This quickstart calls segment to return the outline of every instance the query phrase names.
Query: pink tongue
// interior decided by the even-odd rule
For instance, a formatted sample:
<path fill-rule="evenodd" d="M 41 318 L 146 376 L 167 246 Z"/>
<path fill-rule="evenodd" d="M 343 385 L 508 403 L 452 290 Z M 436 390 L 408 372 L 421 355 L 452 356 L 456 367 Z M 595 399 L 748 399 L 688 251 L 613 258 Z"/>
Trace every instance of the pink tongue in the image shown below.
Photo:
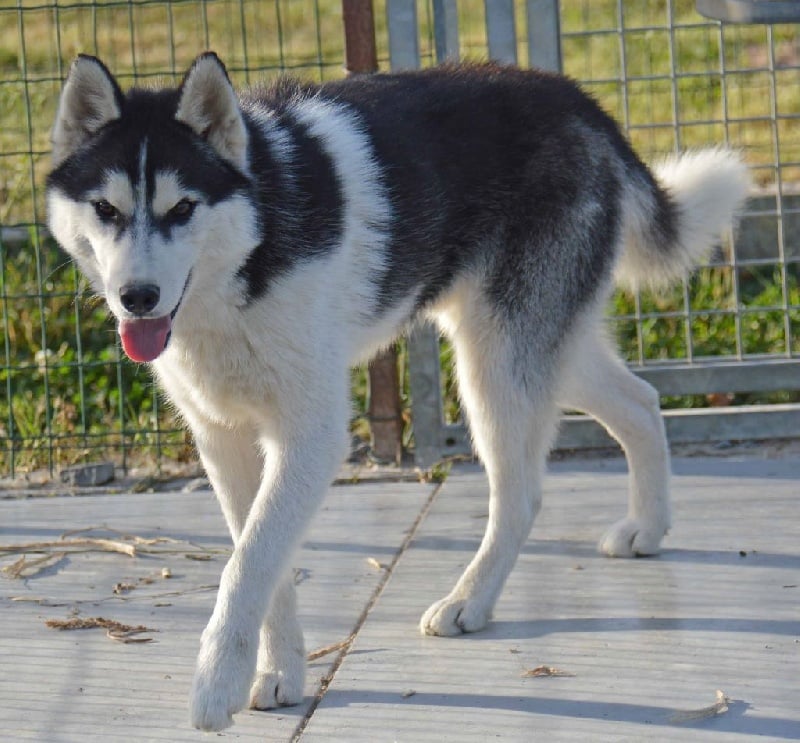
<path fill-rule="evenodd" d="M 171 319 L 168 315 L 163 317 L 155 319 L 121 320 L 118 330 L 124 350 L 131 360 L 138 362 L 150 362 L 157 358 L 164 349 L 171 326 Z"/>

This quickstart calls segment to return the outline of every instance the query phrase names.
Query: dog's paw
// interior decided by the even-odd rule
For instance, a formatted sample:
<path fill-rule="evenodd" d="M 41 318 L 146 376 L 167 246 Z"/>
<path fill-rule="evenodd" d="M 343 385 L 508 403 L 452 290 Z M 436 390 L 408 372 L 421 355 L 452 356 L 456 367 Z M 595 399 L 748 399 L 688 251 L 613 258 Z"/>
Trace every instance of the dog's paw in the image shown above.
<path fill-rule="evenodd" d="M 278 672 L 258 672 L 250 692 L 250 708 L 260 710 L 268 710 L 283 706 L 291 706 L 303 702 L 304 678 L 304 673 Z"/>
<path fill-rule="evenodd" d="M 464 633 L 476 632 L 486 627 L 490 617 L 490 609 L 481 606 L 473 600 L 465 599 L 453 599 L 448 597 L 433 604 L 423 615 L 420 622 L 420 629 L 423 635 L 446 636 L 454 636 Z"/>
<path fill-rule="evenodd" d="M 270 617 L 271 622 L 262 629 L 256 676 L 250 692 L 250 706 L 254 709 L 264 710 L 298 704 L 303 700 L 306 666 L 306 657 L 302 629 L 291 611 L 288 615 L 277 612 Z M 289 602 L 293 608 L 294 604 L 293 597 Z"/>
<path fill-rule="evenodd" d="M 190 701 L 191 724 L 198 729 L 209 731 L 221 731 L 233 723 L 232 715 L 248 706 L 249 694 L 255 672 L 256 645 L 240 636 L 226 636 L 234 633 L 214 633 L 207 630 L 203 637 L 194 678 Z"/>
<path fill-rule="evenodd" d="M 237 690 L 225 686 L 216 679 L 213 674 L 204 674 L 199 671 L 195 675 L 190 703 L 190 716 L 192 725 L 196 728 L 206 731 L 220 731 L 233 725 L 233 714 L 243 709 L 246 705 L 247 699 L 246 694 L 243 699 Z"/>
<path fill-rule="evenodd" d="M 626 518 L 616 523 L 608 530 L 599 543 L 598 548 L 601 553 L 610 557 L 629 557 L 655 555 L 660 551 L 660 544 L 669 527 L 660 524 L 652 525 L 647 523 L 640 519 Z"/>

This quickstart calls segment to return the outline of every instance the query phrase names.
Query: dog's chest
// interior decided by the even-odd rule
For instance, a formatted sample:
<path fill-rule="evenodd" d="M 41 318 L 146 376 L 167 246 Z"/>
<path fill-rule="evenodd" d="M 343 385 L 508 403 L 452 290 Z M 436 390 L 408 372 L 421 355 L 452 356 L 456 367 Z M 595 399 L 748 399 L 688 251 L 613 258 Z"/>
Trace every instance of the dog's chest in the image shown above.
<path fill-rule="evenodd" d="M 183 348 L 169 349 L 155 365 L 159 380 L 172 401 L 190 418 L 199 413 L 204 417 L 226 426 L 242 422 L 249 422 L 268 414 L 271 386 L 268 372 L 248 348 L 236 343 L 223 344 L 195 344 L 190 354 Z"/>

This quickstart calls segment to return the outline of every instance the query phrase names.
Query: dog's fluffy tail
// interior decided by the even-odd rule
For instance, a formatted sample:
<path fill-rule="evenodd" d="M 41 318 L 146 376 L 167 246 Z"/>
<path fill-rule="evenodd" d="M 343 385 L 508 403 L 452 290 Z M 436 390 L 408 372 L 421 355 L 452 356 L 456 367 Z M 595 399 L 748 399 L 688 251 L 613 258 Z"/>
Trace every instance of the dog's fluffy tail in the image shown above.
<path fill-rule="evenodd" d="M 617 283 L 632 288 L 644 287 L 659 288 L 678 280 L 707 258 L 714 246 L 720 242 L 720 236 L 732 227 L 735 217 L 746 199 L 750 184 L 747 168 L 737 152 L 720 148 L 689 152 L 671 157 L 653 168 L 655 184 L 649 178 L 635 179 L 630 183 L 624 196 L 624 248 L 616 267 L 615 276 Z"/>

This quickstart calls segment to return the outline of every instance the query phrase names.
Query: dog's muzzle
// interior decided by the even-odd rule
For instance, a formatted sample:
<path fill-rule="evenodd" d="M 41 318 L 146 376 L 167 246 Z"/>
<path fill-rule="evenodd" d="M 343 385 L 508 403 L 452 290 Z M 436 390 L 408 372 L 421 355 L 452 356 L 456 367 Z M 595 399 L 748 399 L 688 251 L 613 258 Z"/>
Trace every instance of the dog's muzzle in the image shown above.
<path fill-rule="evenodd" d="M 123 308 L 135 317 L 120 320 L 118 330 L 124 351 L 131 360 L 138 362 L 149 362 L 155 360 L 165 349 L 170 339 L 173 320 L 183 299 L 191 277 L 191 272 L 186 281 L 182 292 L 174 308 L 169 314 L 159 317 L 146 317 L 158 304 L 160 297 L 160 288 L 156 285 L 147 283 L 137 284 L 127 284 L 120 288 L 119 297 Z"/>

